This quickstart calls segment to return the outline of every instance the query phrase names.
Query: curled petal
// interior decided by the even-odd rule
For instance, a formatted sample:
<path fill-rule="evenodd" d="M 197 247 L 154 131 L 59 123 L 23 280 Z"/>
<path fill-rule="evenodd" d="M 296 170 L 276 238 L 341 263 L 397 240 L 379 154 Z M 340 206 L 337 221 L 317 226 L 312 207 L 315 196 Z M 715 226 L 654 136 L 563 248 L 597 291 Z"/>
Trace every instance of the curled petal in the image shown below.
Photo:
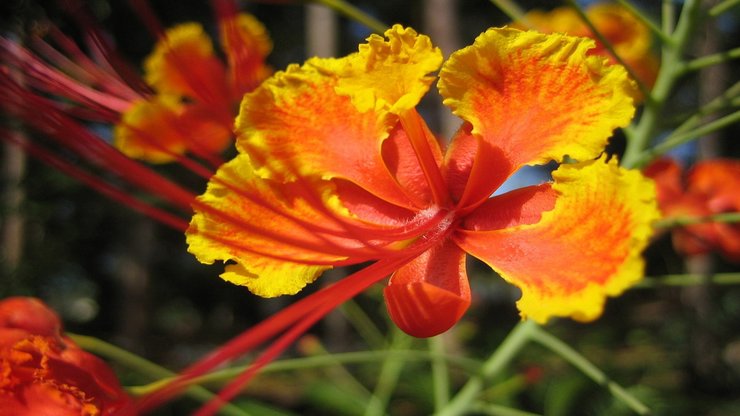
<path fill-rule="evenodd" d="M 655 181 L 657 194 L 657 200 L 659 205 L 664 212 L 669 205 L 677 203 L 682 196 L 684 191 L 682 176 L 683 174 L 682 169 L 674 159 L 663 158 L 655 161 L 644 169 L 644 174 Z"/>
<path fill-rule="evenodd" d="M 313 280 L 330 265 L 347 257 L 333 254 L 345 247 L 341 244 L 351 244 L 324 233 L 332 224 L 324 213 L 318 211 L 311 202 L 303 198 L 297 184 L 282 184 L 257 176 L 247 155 L 241 155 L 222 166 L 210 181 L 206 193 L 200 196 L 194 205 L 195 213 L 186 234 L 189 249 L 201 262 L 209 264 L 217 260 L 234 261 L 237 265 L 228 267 L 222 278 L 246 286 L 257 294 L 264 296 L 274 296 L 295 293 L 307 283 Z M 313 191 L 325 206 L 336 205 L 327 184 L 318 183 Z"/>
<path fill-rule="evenodd" d="M 410 335 L 418 337 L 430 337 L 446 331 L 458 321 L 469 307 L 471 298 L 465 263 L 466 253 L 449 240 L 426 251 L 414 260 L 396 271 L 391 277 L 387 286 L 384 290 L 385 303 L 391 318 L 397 326 Z"/>
<path fill-rule="evenodd" d="M 585 321 L 595 319 L 601 314 L 606 296 L 616 296 L 641 278 L 644 266 L 641 254 L 652 233 L 651 222 L 659 218 L 653 183 L 638 172 L 619 168 L 615 159 L 606 163 L 602 160 L 563 165 L 552 174 L 556 182 L 551 186 L 557 195 L 553 210 L 542 213 L 539 222 L 486 231 L 480 230 L 459 230 L 454 239 L 465 250 L 484 261 L 508 281 L 521 289 L 523 295 L 517 304 L 523 316 L 542 322 L 554 316 L 568 316 Z M 548 192 L 543 189 L 540 198 Z M 539 204 L 545 209 L 548 204 Z"/>
<path fill-rule="evenodd" d="M 691 170 L 687 178 L 687 199 L 701 200 L 709 214 L 715 214 L 727 212 L 740 212 L 740 162 L 732 159 L 716 159 L 697 163 Z M 729 260 L 740 263 L 740 225 L 719 222 L 706 225 L 713 227 L 713 232 L 697 234 L 709 240 L 716 240 L 716 245 Z M 688 228 L 698 228 L 703 224 L 699 224 Z"/>
<path fill-rule="evenodd" d="M 272 43 L 264 26 L 254 16 L 243 13 L 239 13 L 220 21 L 221 37 L 223 48 L 228 61 L 229 76 L 232 94 L 232 99 L 236 102 L 241 99 L 243 94 L 253 89 L 270 74 L 271 70 L 265 63 L 265 59 L 272 49 Z"/>
<path fill-rule="evenodd" d="M 226 83 L 226 73 L 223 63 L 216 57 L 211 40 L 200 25 L 196 23 L 186 23 L 168 29 L 153 51 L 144 62 L 144 75 L 145 81 L 160 93 L 170 94 L 190 97 L 219 107 L 224 106 L 226 113 L 230 111 L 231 102 Z"/>
<path fill-rule="evenodd" d="M 442 63 L 442 54 L 439 48 L 433 46 L 429 37 L 419 34 L 410 28 L 405 28 L 397 24 L 385 32 L 385 38 L 374 34 L 369 37 L 366 44 L 360 45 L 358 52 L 343 59 L 339 71 L 340 79 L 336 89 L 337 93 L 350 96 L 354 105 L 362 112 L 374 109 L 383 109 L 395 114 L 399 114 L 416 106 L 427 91 L 434 78 L 428 74 L 436 71 Z"/>
<path fill-rule="evenodd" d="M 12 297 L 0 300 L 0 328 L 5 329 L 17 329 L 29 333 L 43 336 L 58 337 L 61 335 L 61 322 L 57 314 L 42 302 L 38 299 L 27 297 Z"/>
<path fill-rule="evenodd" d="M 351 103 L 349 97 L 339 95 L 334 91 L 337 83 L 336 75 L 328 72 L 328 67 L 337 64 L 339 60 L 313 58 L 301 67 L 293 65 L 283 72 L 279 72 L 264 82 L 253 92 L 245 95 L 236 123 L 237 147 L 242 152 L 250 154 L 261 176 L 286 181 L 294 180 L 297 176 L 312 176 L 324 179 L 341 178 L 354 182 L 376 196 L 401 206 L 413 208 L 414 204 L 405 194 L 389 171 L 381 156 L 382 144 L 396 123 L 390 123 L 382 114 L 372 110 L 360 113 Z"/>
<path fill-rule="evenodd" d="M 484 142 L 479 151 L 493 154 L 480 156 L 485 160 L 505 159 L 511 172 L 524 164 L 543 164 L 552 160 L 561 161 L 567 155 L 578 160 L 589 160 L 598 156 L 615 128 L 627 125 L 635 111 L 631 96 L 634 86 L 621 66 L 607 64 L 605 58 L 588 55 L 588 51 L 595 46 L 592 40 L 555 34 L 549 35 L 504 28 L 490 29 L 478 37 L 473 45 L 454 53 L 441 70 L 439 87 L 445 103 L 459 116 L 472 125 L 472 134 Z"/>
<path fill-rule="evenodd" d="M 121 120 L 114 129 L 114 146 L 129 157 L 155 163 L 173 162 L 179 156 L 189 151 L 199 155 L 212 155 L 221 151 L 231 142 L 231 131 L 227 123 L 218 119 L 204 106 L 182 104 L 178 97 L 169 95 L 156 95 L 147 100 L 136 101 L 122 116 Z"/>

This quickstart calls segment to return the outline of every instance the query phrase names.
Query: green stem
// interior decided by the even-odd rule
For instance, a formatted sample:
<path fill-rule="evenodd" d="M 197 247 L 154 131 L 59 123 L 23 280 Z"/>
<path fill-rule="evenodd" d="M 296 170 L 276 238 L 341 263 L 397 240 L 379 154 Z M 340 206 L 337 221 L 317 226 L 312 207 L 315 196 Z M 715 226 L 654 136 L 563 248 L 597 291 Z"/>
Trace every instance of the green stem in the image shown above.
<path fill-rule="evenodd" d="M 716 131 L 736 123 L 740 121 L 740 110 L 708 123 L 702 126 L 690 131 L 682 133 L 669 135 L 664 141 L 650 149 L 644 151 L 638 156 L 634 158 L 631 167 L 640 167 L 647 164 L 656 157 L 662 155 L 675 147 Z"/>
<path fill-rule="evenodd" d="M 716 17 L 736 6 L 740 4 L 740 0 L 726 0 L 718 4 L 711 8 L 708 13 L 712 17 Z"/>
<path fill-rule="evenodd" d="M 369 316 L 364 311 L 355 301 L 351 300 L 344 303 L 340 308 L 345 317 L 368 345 L 372 349 L 383 349 L 386 343 L 385 338 Z"/>
<path fill-rule="evenodd" d="M 350 19 L 360 23 L 371 29 L 374 33 L 383 34 L 389 27 L 389 26 L 364 12 L 360 9 L 342 0 L 308 0 L 320 4 L 321 4 L 334 10 L 338 13 Z"/>
<path fill-rule="evenodd" d="M 517 4 L 513 1 L 509 0 L 489 0 L 513 21 L 521 23 L 528 27 L 530 27 L 525 16 L 525 11 Z"/>
<path fill-rule="evenodd" d="M 368 351 L 345 353 L 335 353 L 330 356 L 318 356 L 274 361 L 260 371 L 260 374 L 265 374 L 308 369 L 332 366 L 340 363 L 344 365 L 380 362 L 387 358 L 388 352 L 383 350 L 381 351 Z M 396 357 L 405 361 L 430 361 L 434 359 L 440 359 L 455 365 L 470 374 L 477 373 L 481 365 L 480 361 L 453 355 L 445 355 L 439 356 L 424 350 L 398 350 L 393 352 Z M 195 385 L 222 385 L 245 371 L 251 365 L 247 365 L 230 368 L 213 372 L 193 379 L 189 383 Z M 169 380 L 161 380 L 150 384 L 134 387 L 138 394 L 145 394 L 158 388 Z"/>
<path fill-rule="evenodd" d="M 482 414 L 492 416 L 540 416 L 540 415 L 533 413 L 498 405 L 486 403 L 475 403 L 471 409 L 477 413 L 475 414 Z"/>
<path fill-rule="evenodd" d="M 505 339 L 482 366 L 480 373 L 470 378 L 462 388 L 445 407 L 436 413 L 437 416 L 449 416 L 466 414 L 474 404 L 476 398 L 483 388 L 486 380 L 492 376 L 502 371 L 517 355 L 529 341 L 531 335 L 537 327 L 536 323 L 532 321 L 522 321 L 515 326 Z"/>
<path fill-rule="evenodd" d="M 414 339 L 393 326 L 393 340 L 389 349 L 386 353 L 386 358 L 383 363 L 380 372 L 372 398 L 373 400 L 369 401 L 365 413 L 366 416 L 380 416 L 386 414 L 387 405 L 398 382 L 402 370 L 405 365 L 406 361 L 395 355 L 394 350 L 408 348 Z"/>
<path fill-rule="evenodd" d="M 177 375 L 166 368 L 160 366 L 132 353 L 93 337 L 67 333 L 66 335 L 81 347 L 86 350 L 111 360 L 127 368 L 155 380 L 159 380 L 156 384 L 160 386 L 163 379 L 171 379 Z M 188 389 L 184 394 L 203 403 L 210 401 L 215 395 L 203 387 L 195 386 Z M 248 416 L 248 413 L 229 403 L 220 408 L 220 414 L 230 416 Z M 132 388 L 128 391 L 136 396 L 140 392 L 137 388 Z"/>
<path fill-rule="evenodd" d="M 674 134 L 682 133 L 696 127 L 702 120 L 706 116 L 720 110 L 727 108 L 732 108 L 740 105 L 740 102 L 737 102 L 740 97 L 740 80 L 726 90 L 724 93 L 705 104 L 694 114 L 685 120 L 671 133 Z"/>
<path fill-rule="evenodd" d="M 617 0 L 618 3 L 647 26 L 651 30 L 653 34 L 659 38 L 661 42 L 666 43 L 671 43 L 672 39 L 651 19 L 634 6 L 629 0 Z"/>
<path fill-rule="evenodd" d="M 719 273 L 708 276 L 703 274 L 675 274 L 647 277 L 633 287 L 636 289 L 648 289 L 667 286 L 675 286 L 679 287 L 700 285 L 708 283 L 722 285 L 735 285 L 740 284 L 740 273 Z"/>
<path fill-rule="evenodd" d="M 635 82 L 642 95 L 648 100 L 650 100 L 651 91 L 641 80 L 634 71 L 631 66 L 626 63 L 616 52 L 612 44 L 595 26 L 575 0 L 568 0 L 567 3 L 574 9 L 581 19 L 598 40 L 608 51 L 610 55 L 616 59 L 616 61 L 626 69 L 630 76 Z"/>
<path fill-rule="evenodd" d="M 732 223 L 736 223 L 740 222 L 740 212 L 725 212 L 727 213 L 722 213 L 704 216 L 686 216 L 666 218 L 655 222 L 652 226 L 659 228 L 668 228 L 685 226 L 703 223 L 711 222 Z"/>
<path fill-rule="evenodd" d="M 643 113 L 628 142 L 622 162 L 625 167 L 631 168 L 646 162 L 643 157 L 644 150 L 648 148 L 657 129 L 663 108 L 668 99 L 674 85 L 681 74 L 683 52 L 690 40 L 690 35 L 698 18 L 700 1 L 696 0 L 685 0 L 675 31 L 672 24 L 673 7 L 671 0 L 664 0 L 663 7 L 663 32 L 671 34 L 672 43 L 663 43 L 661 66 L 652 92 L 651 99 L 647 100 Z"/>
<path fill-rule="evenodd" d="M 598 384 L 608 389 L 612 395 L 620 400 L 624 403 L 632 410 L 640 415 L 646 415 L 650 413 L 649 408 L 619 385 L 608 378 L 602 371 L 574 349 L 564 342 L 550 334 L 538 326 L 533 328 L 530 334 L 531 340 L 536 342 L 555 353 L 575 367 Z"/>
<path fill-rule="evenodd" d="M 431 367 L 434 392 L 434 401 L 435 411 L 438 411 L 448 403 L 449 399 L 449 391 L 450 387 L 449 376 L 449 371 L 446 360 L 442 359 L 445 351 L 444 338 L 445 334 L 433 337 L 428 340 L 428 345 L 430 352 L 438 357 L 431 360 Z"/>
<path fill-rule="evenodd" d="M 730 60 L 740 58 L 740 47 L 729 50 L 709 55 L 686 62 L 683 66 L 682 71 L 684 73 L 699 70 L 711 66 L 725 63 Z"/>

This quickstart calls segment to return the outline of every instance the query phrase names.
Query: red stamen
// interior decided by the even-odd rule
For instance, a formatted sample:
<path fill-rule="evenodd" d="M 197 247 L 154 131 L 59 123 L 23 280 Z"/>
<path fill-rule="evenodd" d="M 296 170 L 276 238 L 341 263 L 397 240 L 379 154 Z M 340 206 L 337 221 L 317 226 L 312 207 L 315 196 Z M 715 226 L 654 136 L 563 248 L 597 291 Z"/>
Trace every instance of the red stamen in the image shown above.
<path fill-rule="evenodd" d="M 239 335 L 181 373 L 178 378 L 162 388 L 142 398 L 138 405 L 141 412 L 152 410 L 188 387 L 188 381 L 205 373 L 222 364 L 241 356 L 277 335 L 281 331 L 305 320 L 310 324 L 299 325 L 300 330 L 289 331 L 279 338 L 277 347 L 273 346 L 265 351 L 266 356 L 257 363 L 261 367 L 267 364 L 288 346 L 289 342 L 298 337 L 322 316 L 363 291 L 371 285 L 384 278 L 403 265 L 407 263 L 427 247 L 419 246 L 401 256 L 381 260 L 289 306 Z M 246 377 L 240 378 L 238 387 L 235 383 L 231 390 L 240 390 L 257 371 L 253 371 Z"/>
<path fill-rule="evenodd" d="M 100 193 L 133 209 L 178 231 L 184 232 L 188 225 L 187 221 L 172 214 L 133 197 L 128 193 L 97 177 L 60 158 L 55 154 L 39 146 L 24 139 L 17 133 L 0 129 L 0 139 L 14 143 L 33 156 L 52 167 L 76 179 Z"/>

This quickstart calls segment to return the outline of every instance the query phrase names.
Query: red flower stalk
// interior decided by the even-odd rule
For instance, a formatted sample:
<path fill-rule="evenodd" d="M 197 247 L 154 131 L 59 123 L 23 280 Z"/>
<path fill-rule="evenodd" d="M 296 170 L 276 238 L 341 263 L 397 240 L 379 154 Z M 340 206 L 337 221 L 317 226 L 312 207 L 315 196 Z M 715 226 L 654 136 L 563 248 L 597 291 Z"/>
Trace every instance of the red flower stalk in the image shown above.
<path fill-rule="evenodd" d="M 686 173 L 675 160 L 664 158 L 654 162 L 645 169 L 645 174 L 656 181 L 658 202 L 661 210 L 667 219 L 685 217 L 704 217 L 729 212 L 740 212 L 740 161 L 733 159 L 715 159 L 697 162 Z M 740 262 L 740 225 L 718 222 L 705 222 L 678 227 L 672 231 L 673 245 L 678 252 L 689 256 L 718 251 L 727 259 L 734 262 Z"/>
<path fill-rule="evenodd" d="M 106 415 L 132 415 L 134 411 L 131 400 L 122 389 L 115 375 L 103 361 L 79 348 L 73 341 L 61 334 L 61 323 L 56 314 L 38 299 L 15 297 L 0 301 L 0 371 L 2 375 L 0 382 L 0 416 L 73 415 L 101 416 Z"/>

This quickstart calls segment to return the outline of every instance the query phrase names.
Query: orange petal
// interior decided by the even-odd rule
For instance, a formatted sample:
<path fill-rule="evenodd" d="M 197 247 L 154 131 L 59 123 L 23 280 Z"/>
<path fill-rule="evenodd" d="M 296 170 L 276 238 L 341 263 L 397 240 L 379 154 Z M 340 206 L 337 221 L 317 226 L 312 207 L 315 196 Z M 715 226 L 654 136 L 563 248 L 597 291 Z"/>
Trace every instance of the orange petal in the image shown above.
<path fill-rule="evenodd" d="M 260 176 L 282 180 L 293 180 L 298 176 L 317 176 L 323 179 L 340 178 L 353 182 L 382 199 L 411 209 L 415 205 L 405 194 L 387 168 L 381 156 L 381 147 L 395 123 L 389 124 L 384 115 L 373 110 L 361 113 L 351 102 L 349 97 L 339 95 L 334 91 L 338 80 L 323 69 L 335 60 L 313 58 L 301 67 L 292 65 L 284 72 L 279 72 L 264 82 L 254 91 L 245 96 L 236 122 L 237 146 L 241 151 L 250 154 L 258 167 Z"/>
<path fill-rule="evenodd" d="M 228 123 L 214 117 L 218 116 L 204 106 L 191 104 L 187 105 L 181 103 L 178 97 L 167 95 L 158 95 L 146 100 L 135 102 L 122 116 L 122 120 L 114 128 L 114 146 L 129 157 L 155 163 L 163 163 L 175 161 L 177 157 L 189 151 L 197 155 L 206 156 L 221 152 L 231 141 L 231 130 Z"/>
<path fill-rule="evenodd" d="M 417 337 L 430 337 L 446 331 L 458 321 L 469 307 L 471 298 L 465 264 L 465 253 L 449 240 L 426 251 L 410 263 L 402 267 L 392 275 L 384 292 L 386 306 L 391 318 L 404 332 Z"/>
<path fill-rule="evenodd" d="M 272 49 L 272 43 L 264 26 L 252 15 L 240 13 L 219 21 L 223 48 L 229 64 L 229 77 L 233 101 L 239 101 L 244 93 L 252 90 L 272 72 L 265 62 L 265 59 Z"/>
<path fill-rule="evenodd" d="M 196 23 L 184 23 L 167 30 L 164 36 L 156 45 L 154 50 L 144 61 L 145 80 L 160 93 L 186 96 L 209 104 L 217 107 L 223 112 L 230 113 L 231 107 L 230 96 L 226 82 L 226 73 L 223 63 L 216 57 L 211 40 L 200 25 Z"/>
<path fill-rule="evenodd" d="M 540 221 L 542 214 L 553 209 L 557 196 L 550 183 L 517 189 L 491 198 L 465 217 L 463 224 L 464 229 L 476 231 L 485 231 L 498 230 L 526 224 L 534 224 Z"/>
<path fill-rule="evenodd" d="M 715 159 L 697 163 L 689 173 L 687 180 L 687 194 L 703 199 L 708 211 L 714 214 L 726 212 L 740 212 L 740 165 L 740 161 L 733 159 Z M 708 224 L 714 228 L 717 244 L 724 256 L 733 261 L 740 261 L 740 228 L 739 224 L 719 223 Z"/>
<path fill-rule="evenodd" d="M 343 248 L 342 243 L 348 243 L 332 236 L 341 230 L 329 220 L 326 213 L 318 211 L 312 202 L 301 197 L 303 193 L 297 188 L 298 184 L 284 184 L 258 177 L 247 155 L 240 155 L 222 166 L 210 181 L 206 193 L 200 196 L 194 206 L 195 214 L 186 233 L 189 249 L 201 262 L 209 264 L 217 260 L 234 261 L 237 265 L 229 266 L 222 277 L 229 281 L 246 286 L 256 294 L 267 297 L 295 293 L 332 264 L 345 259 L 347 255 L 335 254 Z M 316 183 L 315 196 L 328 207 L 333 205 L 330 186 L 326 183 Z"/>
<path fill-rule="evenodd" d="M 147 100 L 135 102 L 122 116 L 122 120 L 114 127 L 114 146 L 127 156 L 153 163 L 163 163 L 175 161 L 177 155 L 185 154 L 187 147 L 187 139 L 178 127 L 178 119 L 183 111 L 183 106 L 176 96 L 160 95 Z"/>
<path fill-rule="evenodd" d="M 490 29 L 478 37 L 473 45 L 454 53 L 441 70 L 439 88 L 445 103 L 460 117 L 472 124 L 472 134 L 483 140 L 480 151 L 491 155 L 477 156 L 485 161 L 503 158 L 509 162 L 505 168 L 515 170 L 524 164 L 543 164 L 552 160 L 559 161 L 566 155 L 578 160 L 593 159 L 602 151 L 614 129 L 628 124 L 634 112 L 631 95 L 635 89 L 624 68 L 606 64 L 604 58 L 587 56 L 588 50 L 594 47 L 594 41 L 557 34 L 549 35 L 504 28 Z"/>
<path fill-rule="evenodd" d="M 664 212 L 671 205 L 677 203 L 682 196 L 684 191 L 684 187 L 682 182 L 682 168 L 673 159 L 665 158 L 661 158 L 653 162 L 644 169 L 644 174 L 655 181 L 657 194 L 657 200 L 660 207 Z"/>
<path fill-rule="evenodd" d="M 463 249 L 487 263 L 505 279 L 521 289 L 523 295 L 517 304 L 523 316 L 543 323 L 553 316 L 569 316 L 579 320 L 593 320 L 601 314 L 606 296 L 615 296 L 640 279 L 643 272 L 641 253 L 652 234 L 651 223 L 659 217 L 655 201 L 654 184 L 638 172 L 619 168 L 615 159 L 605 163 L 603 157 L 599 160 L 563 165 L 552 174 L 556 182 L 551 186 L 557 195 L 553 210 L 542 213 L 540 221 L 528 225 L 529 220 L 518 220 L 516 210 L 507 210 L 513 218 L 512 224 L 521 224 L 493 230 L 459 230 L 454 239 Z M 529 200 L 546 209 L 548 191 L 541 187 Z M 495 226 L 506 225 L 505 219 L 497 219 Z M 526 206 L 531 202 L 522 202 L 526 212 L 532 210 Z"/>

